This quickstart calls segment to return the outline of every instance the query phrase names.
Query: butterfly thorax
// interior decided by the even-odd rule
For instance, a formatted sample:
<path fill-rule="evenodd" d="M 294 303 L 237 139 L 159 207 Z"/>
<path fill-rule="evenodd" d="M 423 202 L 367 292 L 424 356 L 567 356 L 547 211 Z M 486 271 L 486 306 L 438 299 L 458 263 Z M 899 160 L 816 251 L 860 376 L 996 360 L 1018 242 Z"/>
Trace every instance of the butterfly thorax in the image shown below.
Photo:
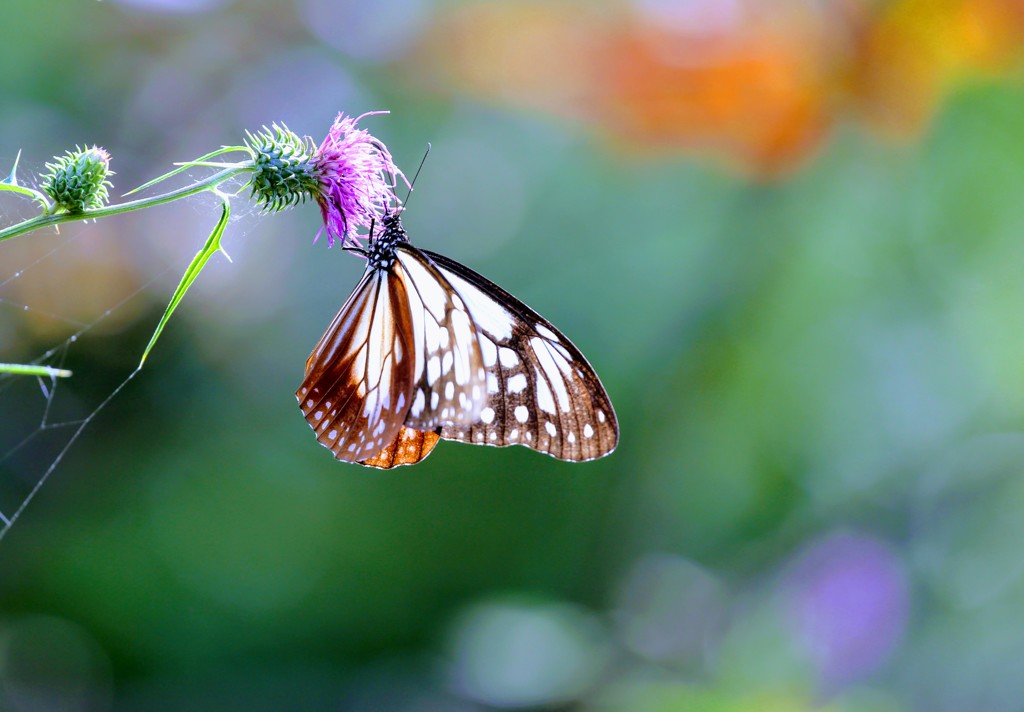
<path fill-rule="evenodd" d="M 383 228 L 379 234 L 369 243 L 367 250 L 367 259 L 370 268 L 377 270 L 388 270 L 396 259 L 395 247 L 400 243 L 408 242 L 408 237 L 399 217 L 395 212 L 384 217 L 382 222 Z"/>

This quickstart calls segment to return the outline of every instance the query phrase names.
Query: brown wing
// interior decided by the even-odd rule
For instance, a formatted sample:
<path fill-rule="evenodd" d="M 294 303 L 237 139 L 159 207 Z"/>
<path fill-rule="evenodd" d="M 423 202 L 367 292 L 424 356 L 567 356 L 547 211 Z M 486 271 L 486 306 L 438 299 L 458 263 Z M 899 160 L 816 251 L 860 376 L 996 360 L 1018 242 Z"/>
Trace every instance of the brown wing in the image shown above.
<path fill-rule="evenodd" d="M 457 424 L 444 424 L 441 438 L 480 444 L 500 446 L 520 444 L 564 460 L 579 461 L 594 459 L 612 453 L 618 442 L 618 424 L 611 402 L 598 377 L 581 352 L 549 322 L 509 293 L 468 268 L 441 255 L 423 250 L 429 258 L 458 293 L 472 315 L 486 370 L 487 402 L 469 429 Z"/>
<path fill-rule="evenodd" d="M 301 409 L 320 443 L 331 450 L 337 460 L 356 462 L 382 457 L 394 445 L 410 407 L 415 361 L 407 295 L 403 281 L 391 278 L 387 271 L 369 269 L 308 358 L 304 381 L 296 393 Z"/>
<path fill-rule="evenodd" d="M 440 427 L 433 431 L 421 431 L 402 427 L 395 439 L 376 456 L 360 461 L 361 464 L 383 469 L 390 469 L 397 466 L 415 464 L 427 457 L 439 440 Z"/>

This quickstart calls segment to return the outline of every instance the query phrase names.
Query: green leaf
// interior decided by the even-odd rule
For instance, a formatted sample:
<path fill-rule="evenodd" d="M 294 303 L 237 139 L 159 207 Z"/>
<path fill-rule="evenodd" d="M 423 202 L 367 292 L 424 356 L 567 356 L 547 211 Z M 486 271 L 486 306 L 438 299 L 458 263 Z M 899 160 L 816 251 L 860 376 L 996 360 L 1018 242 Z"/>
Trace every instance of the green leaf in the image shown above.
<path fill-rule="evenodd" d="M 0 183 L 16 186 L 17 184 L 16 172 L 18 164 L 20 160 L 21 151 L 19 150 L 16 156 L 15 161 L 10 174 L 4 179 Z"/>
<path fill-rule="evenodd" d="M 49 202 L 43 193 L 19 185 L 17 181 L 16 172 L 21 153 L 19 150 L 10 174 L 0 182 L 0 191 L 14 192 L 31 198 L 40 204 L 46 212 L 49 208 Z"/>
<path fill-rule="evenodd" d="M 24 364 L 16 364 L 0 363 L 0 373 L 8 373 L 18 375 L 43 376 L 56 377 L 70 377 L 73 373 L 68 370 L 55 368 L 47 366 Z"/>
<path fill-rule="evenodd" d="M 37 201 L 45 203 L 45 199 L 43 198 L 41 193 L 25 187 L 10 183 L 4 182 L 0 182 L 0 191 L 6 191 L 18 193 L 32 198 Z"/>
<path fill-rule="evenodd" d="M 179 164 L 179 167 L 144 184 L 133 189 L 122 196 L 125 197 L 146 189 L 154 185 L 178 174 L 192 167 L 201 167 L 208 164 L 203 163 L 211 158 L 227 153 L 239 151 L 249 152 L 251 156 L 251 152 L 246 146 L 232 146 L 230 147 L 223 147 L 191 161 Z M 233 164 L 224 164 L 225 168 Z M 215 164 L 215 166 L 221 166 L 221 164 Z"/>
<path fill-rule="evenodd" d="M 222 215 L 203 247 L 195 256 L 184 274 L 150 340 L 144 351 L 138 368 L 141 369 L 147 357 L 170 318 L 189 288 L 205 266 L 209 259 L 218 251 L 224 252 L 220 242 L 230 215 L 230 205 L 227 197 L 217 192 L 222 200 Z"/>

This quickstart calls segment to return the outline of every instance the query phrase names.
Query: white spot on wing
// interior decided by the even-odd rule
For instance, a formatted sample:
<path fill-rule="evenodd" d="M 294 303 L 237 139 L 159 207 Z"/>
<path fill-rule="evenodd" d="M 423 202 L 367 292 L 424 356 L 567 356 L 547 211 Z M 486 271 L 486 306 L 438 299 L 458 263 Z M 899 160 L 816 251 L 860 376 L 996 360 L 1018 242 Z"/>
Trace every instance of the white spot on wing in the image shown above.
<path fill-rule="evenodd" d="M 494 366 L 497 360 L 497 347 L 493 342 L 486 338 L 481 338 L 479 342 L 484 363 L 489 367 Z"/>
<path fill-rule="evenodd" d="M 495 411 L 490 407 L 485 407 L 480 414 L 480 420 L 485 423 L 488 424 L 492 423 L 495 417 Z"/>
<path fill-rule="evenodd" d="M 526 389 L 528 382 L 525 374 L 518 373 L 507 380 L 507 387 L 510 393 L 519 393 Z"/>
<path fill-rule="evenodd" d="M 568 365 L 563 366 L 560 359 L 554 358 L 544 342 L 535 337 L 529 341 L 534 348 L 537 359 L 544 371 L 550 377 L 551 385 L 555 392 L 560 410 L 565 411 L 570 410 L 569 395 L 558 371 L 562 371 L 568 374 Z"/>
<path fill-rule="evenodd" d="M 499 304 L 485 294 L 479 289 L 462 278 L 446 269 L 439 267 L 444 276 L 452 285 L 465 302 L 477 325 L 495 339 L 500 341 L 511 338 L 513 321 L 511 315 Z"/>
<path fill-rule="evenodd" d="M 367 363 L 372 364 L 382 363 L 385 344 L 393 341 L 392 324 L 391 318 L 374 318 L 370 326 L 370 332 L 367 344 Z M 378 292 L 375 314 L 387 315 L 392 307 L 389 294 L 390 290 L 382 287 Z M 371 387 L 376 387 L 381 373 L 372 367 L 367 375 Z"/>
<path fill-rule="evenodd" d="M 470 346 L 476 338 L 476 334 L 467 314 L 460 311 L 456 311 L 451 314 L 450 320 L 454 339 L 453 350 L 457 351 L 454 365 L 456 379 L 461 385 L 469 382 L 471 355 Z"/>
<path fill-rule="evenodd" d="M 543 324 L 538 323 L 535 328 L 538 333 L 545 338 L 557 342 L 559 337 L 553 332 L 549 328 Z"/>
<path fill-rule="evenodd" d="M 514 416 L 518 422 L 523 423 L 527 423 L 529 416 L 529 412 L 526 406 L 520 405 L 514 409 Z"/>
<path fill-rule="evenodd" d="M 545 429 L 551 437 L 556 436 L 557 430 L 554 424 L 549 421 L 545 421 Z"/>
<path fill-rule="evenodd" d="M 429 353 L 434 353 L 438 351 L 440 347 L 440 339 L 439 332 L 440 330 L 435 320 L 428 319 L 424 324 L 425 344 L 425 350 Z"/>
<path fill-rule="evenodd" d="M 516 353 L 512 349 L 505 347 L 499 348 L 499 359 L 503 367 L 508 368 L 513 368 L 519 363 L 519 359 Z"/>
<path fill-rule="evenodd" d="M 561 343 L 550 343 L 549 347 L 559 354 L 564 362 L 564 367 L 561 368 L 568 376 L 570 368 L 568 363 L 572 361 L 572 357 L 568 350 Z"/>
<path fill-rule="evenodd" d="M 449 302 L 445 290 L 431 271 L 429 271 L 412 256 L 400 250 L 396 253 L 399 261 L 408 273 L 410 278 L 415 284 L 418 291 L 422 293 L 424 304 L 439 321 L 443 316 L 445 307 Z"/>
<path fill-rule="evenodd" d="M 550 389 L 547 382 L 547 379 L 543 377 L 543 374 L 538 373 L 536 379 L 536 398 L 538 406 L 546 412 L 553 414 L 556 412 L 555 403 Z"/>
<path fill-rule="evenodd" d="M 591 438 L 594 433 L 592 426 L 588 423 L 584 425 L 583 432 L 585 438 Z"/>

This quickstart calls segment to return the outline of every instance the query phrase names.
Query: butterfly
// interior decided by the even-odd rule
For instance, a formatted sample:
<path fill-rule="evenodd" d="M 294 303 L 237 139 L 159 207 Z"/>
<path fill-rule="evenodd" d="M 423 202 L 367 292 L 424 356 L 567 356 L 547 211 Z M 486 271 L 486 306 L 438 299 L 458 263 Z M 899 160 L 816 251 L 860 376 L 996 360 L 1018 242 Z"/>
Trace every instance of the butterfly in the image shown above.
<path fill-rule="evenodd" d="M 591 460 L 612 453 L 618 441 L 618 425 L 612 404 L 598 377 L 581 352 L 548 321 L 493 282 L 451 259 L 411 245 L 398 211 L 388 211 L 376 236 L 371 229 L 367 247 L 346 246 L 367 258 L 365 273 L 307 360 L 304 379 L 296 394 L 302 411 L 320 443 L 332 451 L 336 459 L 384 469 L 417 463 L 428 455 L 440 439 L 495 446 L 522 445 L 567 461 Z"/>

